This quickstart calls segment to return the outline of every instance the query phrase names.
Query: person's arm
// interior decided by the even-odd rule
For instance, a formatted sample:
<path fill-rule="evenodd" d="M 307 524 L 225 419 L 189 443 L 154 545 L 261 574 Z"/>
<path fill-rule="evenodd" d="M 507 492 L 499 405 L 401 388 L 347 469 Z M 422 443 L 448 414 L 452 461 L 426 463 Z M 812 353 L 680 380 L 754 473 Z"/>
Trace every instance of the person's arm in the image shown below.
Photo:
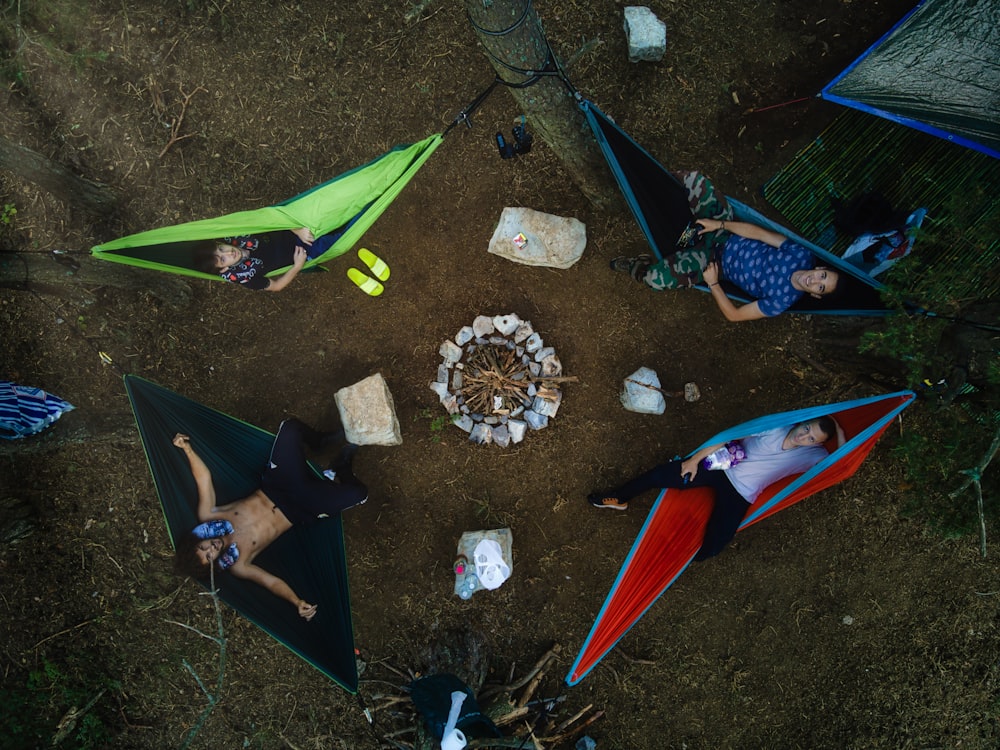
<path fill-rule="evenodd" d="M 761 319 L 767 317 L 761 310 L 757 301 L 740 306 L 738 306 L 726 295 L 719 282 L 719 271 L 717 263 L 711 262 L 703 272 L 703 279 L 708 286 L 713 299 L 726 319 L 731 322 L 737 322 Z"/>
<path fill-rule="evenodd" d="M 702 449 L 683 461 L 681 465 L 681 477 L 687 477 L 689 481 L 695 478 L 697 474 L 702 461 L 717 450 L 723 447 L 725 443 L 709 446 Z"/>
<path fill-rule="evenodd" d="M 309 622 L 314 617 L 317 611 L 317 605 L 311 604 L 300 598 L 284 580 L 253 564 L 243 564 L 239 561 L 230 568 L 231 573 L 238 577 L 251 581 L 265 588 L 275 595 L 291 603 L 296 609 L 299 615 Z"/>
<path fill-rule="evenodd" d="M 182 450 L 187 457 L 192 474 L 195 480 L 198 492 L 198 499 L 197 516 L 200 521 L 205 522 L 211 520 L 216 498 L 211 472 L 201 458 L 192 448 L 190 437 L 177 432 L 172 442 L 174 446 Z"/>
<path fill-rule="evenodd" d="M 699 235 L 709 231 L 715 231 L 724 230 L 745 238 L 762 242 L 776 248 L 781 246 L 785 242 L 786 237 L 778 233 L 760 226 L 746 222 L 711 219 L 697 219 L 696 223 L 702 226 Z"/>
<path fill-rule="evenodd" d="M 843 446 L 846 442 L 846 437 L 845 433 L 843 429 L 837 420 L 833 419 L 833 421 L 836 427 L 837 447 L 838 449 Z"/>
<path fill-rule="evenodd" d="M 285 273 L 279 277 L 269 279 L 269 284 L 265 289 L 272 292 L 279 292 L 286 288 L 295 278 L 299 273 L 307 259 L 307 255 L 305 249 L 301 246 L 296 246 L 294 253 L 292 267 Z"/>

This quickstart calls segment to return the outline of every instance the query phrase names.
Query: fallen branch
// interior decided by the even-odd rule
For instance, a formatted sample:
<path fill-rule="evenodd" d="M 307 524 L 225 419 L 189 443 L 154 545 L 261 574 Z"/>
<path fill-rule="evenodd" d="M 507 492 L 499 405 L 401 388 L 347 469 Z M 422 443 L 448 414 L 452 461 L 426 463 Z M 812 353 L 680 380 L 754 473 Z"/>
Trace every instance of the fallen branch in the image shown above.
<path fill-rule="evenodd" d="M 189 94 L 185 94 L 182 86 L 179 86 L 179 90 L 183 98 L 181 105 L 181 110 L 179 116 L 171 119 L 170 130 L 170 138 L 157 157 L 162 158 L 174 144 L 180 141 L 195 136 L 196 132 L 181 136 L 180 132 L 186 113 L 188 107 L 192 98 L 199 92 L 208 92 L 204 87 L 199 86 Z"/>

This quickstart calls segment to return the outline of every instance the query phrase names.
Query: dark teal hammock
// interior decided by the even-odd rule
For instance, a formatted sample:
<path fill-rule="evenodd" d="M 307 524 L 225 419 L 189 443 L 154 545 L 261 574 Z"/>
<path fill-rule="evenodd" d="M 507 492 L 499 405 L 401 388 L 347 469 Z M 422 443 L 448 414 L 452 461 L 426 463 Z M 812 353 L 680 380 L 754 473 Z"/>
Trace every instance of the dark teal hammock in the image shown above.
<path fill-rule="evenodd" d="M 688 205 L 687 192 L 678 179 L 591 102 L 583 100 L 580 105 L 607 162 L 654 255 L 660 260 L 676 250 L 676 243 L 682 232 L 694 218 Z M 836 306 L 805 294 L 788 312 L 833 315 L 881 316 L 889 313 L 879 294 L 882 284 L 850 263 L 794 233 L 733 198 L 725 196 L 736 218 L 768 228 L 807 248 L 821 264 L 839 271 L 846 292 L 840 295 Z M 754 301 L 747 293 L 724 280 L 723 287 L 729 297 L 743 303 Z M 709 288 L 702 284 L 695 287 L 707 293 Z"/>
<path fill-rule="evenodd" d="M 358 685 L 342 524 L 340 514 L 310 526 L 291 528 L 255 559 L 261 567 L 287 581 L 304 599 L 319 604 L 316 616 L 309 623 L 299 617 L 295 608 L 258 585 L 223 573 L 215 576 L 220 599 L 351 693 L 356 693 Z M 210 469 L 220 505 L 246 496 L 259 487 L 260 474 L 268 459 L 274 435 L 259 428 L 202 405 L 137 376 L 126 375 L 125 383 L 172 542 L 199 523 L 196 514 L 197 490 L 185 455 L 170 442 L 177 432 L 188 434 L 194 447 Z"/>

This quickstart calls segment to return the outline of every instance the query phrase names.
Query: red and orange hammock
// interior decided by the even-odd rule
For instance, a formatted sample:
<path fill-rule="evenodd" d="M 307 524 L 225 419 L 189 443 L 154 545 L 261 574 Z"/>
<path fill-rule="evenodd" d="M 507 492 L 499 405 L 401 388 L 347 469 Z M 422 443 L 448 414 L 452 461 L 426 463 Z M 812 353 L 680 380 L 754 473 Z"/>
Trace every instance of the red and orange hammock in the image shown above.
<path fill-rule="evenodd" d="M 712 506 L 712 490 L 707 487 L 682 490 L 663 490 L 658 497 L 566 679 L 567 684 L 574 685 L 589 673 L 690 564 L 700 547 Z M 791 425 L 826 415 L 834 417 L 845 431 L 846 441 L 843 446 L 831 449 L 830 455 L 805 473 L 787 477 L 771 485 L 759 496 L 741 525 L 742 529 L 853 475 L 892 421 L 916 396 L 909 390 L 886 395 L 770 415 L 747 422 L 725 431 L 705 442 L 705 446 L 726 442 L 785 425 Z"/>

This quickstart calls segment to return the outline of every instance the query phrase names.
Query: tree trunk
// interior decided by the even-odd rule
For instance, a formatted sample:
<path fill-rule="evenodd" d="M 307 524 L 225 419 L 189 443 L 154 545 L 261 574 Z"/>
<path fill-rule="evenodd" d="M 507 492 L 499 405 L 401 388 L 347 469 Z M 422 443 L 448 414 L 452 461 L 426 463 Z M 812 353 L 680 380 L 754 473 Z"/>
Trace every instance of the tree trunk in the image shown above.
<path fill-rule="evenodd" d="M 89 215 L 101 218 L 106 218 L 113 214 L 117 206 L 117 197 L 109 187 L 76 175 L 61 165 L 29 149 L 0 137 L 0 169 L 6 169 L 49 192 L 64 203 Z"/>
<path fill-rule="evenodd" d="M 465 6 L 478 38 L 484 47 L 491 64 L 501 79 L 511 85 L 509 90 L 536 132 L 554 151 L 585 196 L 599 208 L 609 208 L 622 202 L 606 163 L 592 132 L 572 93 L 558 76 L 546 75 L 524 88 L 515 87 L 531 80 L 532 76 L 522 71 L 544 71 L 549 58 L 549 47 L 533 4 L 527 0 L 465 0 Z"/>
<path fill-rule="evenodd" d="M 190 303 L 192 295 L 190 286 L 181 278 L 175 275 L 136 268 L 118 263 L 98 261 L 90 255 L 60 254 L 37 252 L 0 253 L 0 288 L 29 291 L 57 296 L 79 306 L 91 305 L 96 299 L 94 291 L 102 286 L 147 291 L 172 309 L 181 309 Z"/>

